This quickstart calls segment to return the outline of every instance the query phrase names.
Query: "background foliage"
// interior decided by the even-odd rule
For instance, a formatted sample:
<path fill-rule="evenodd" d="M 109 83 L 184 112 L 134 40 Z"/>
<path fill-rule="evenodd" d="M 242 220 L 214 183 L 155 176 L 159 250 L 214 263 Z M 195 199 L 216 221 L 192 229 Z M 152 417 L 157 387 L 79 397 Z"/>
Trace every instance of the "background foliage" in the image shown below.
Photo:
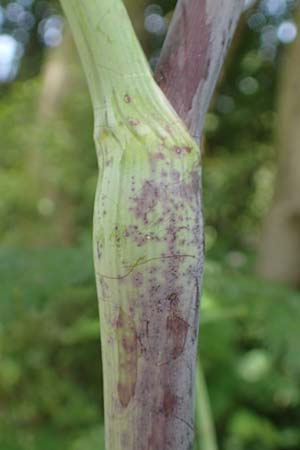
<path fill-rule="evenodd" d="M 49 57 L 60 43 L 64 24 L 57 3 L 38 0 L 0 1 L 1 35 L 15 38 L 19 49 L 15 56 L 15 66 L 1 85 L 0 98 L 0 237 L 0 450 L 29 450 L 46 449 L 87 450 L 104 449 L 99 324 L 91 252 L 91 227 L 97 168 L 92 139 L 92 115 L 85 84 L 75 81 L 70 94 L 53 117 L 41 120 L 38 107 Z M 262 1 L 249 9 L 242 21 L 206 123 L 206 136 L 202 145 L 207 257 L 200 337 L 200 352 L 210 395 L 221 450 L 284 450 L 300 448 L 300 358 L 298 348 L 300 337 L 300 293 L 279 284 L 262 282 L 254 274 L 255 257 L 260 235 L 261 224 L 271 201 L 276 165 L 274 134 L 277 122 L 276 103 L 277 79 L 288 39 L 278 31 L 282 23 L 293 25 L 294 1 Z M 175 1 L 161 1 L 146 10 L 144 38 L 150 61 L 154 66 L 167 26 L 167 16 Z M 27 19 L 13 19 L 13 8 L 22 7 Z M 79 63 L 71 69 L 80 75 Z"/>

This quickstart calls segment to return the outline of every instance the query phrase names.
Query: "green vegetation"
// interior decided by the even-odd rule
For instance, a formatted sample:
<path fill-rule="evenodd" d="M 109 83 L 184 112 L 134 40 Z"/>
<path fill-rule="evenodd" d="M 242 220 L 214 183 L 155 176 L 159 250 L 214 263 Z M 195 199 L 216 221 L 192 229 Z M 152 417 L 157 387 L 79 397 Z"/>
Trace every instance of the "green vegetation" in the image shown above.
<path fill-rule="evenodd" d="M 104 448 L 100 441 L 102 432 L 99 426 L 103 420 L 101 406 L 101 372 L 98 315 L 91 260 L 90 245 L 84 245 L 76 249 L 22 252 L 2 251 L 0 257 L 0 277 L 2 289 L 1 316 L 0 322 L 1 344 L 0 377 L 1 419 L 0 450 L 34 450 L 42 447 L 48 449 L 64 448 L 68 450 Z M 238 449 L 248 450 L 299 449 L 300 361 L 298 346 L 300 335 L 299 319 L 300 311 L 300 295 L 283 287 L 261 282 L 252 277 L 225 268 L 215 261 L 208 261 L 206 267 L 200 338 L 200 350 L 218 433 L 222 440 L 221 448 L 225 450 Z"/>

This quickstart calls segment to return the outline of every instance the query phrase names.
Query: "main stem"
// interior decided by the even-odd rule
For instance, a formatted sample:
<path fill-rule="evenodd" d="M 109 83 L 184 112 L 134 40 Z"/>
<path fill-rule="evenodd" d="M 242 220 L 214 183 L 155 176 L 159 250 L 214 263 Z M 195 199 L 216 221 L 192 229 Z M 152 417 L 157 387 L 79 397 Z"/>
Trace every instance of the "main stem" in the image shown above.
<path fill-rule="evenodd" d="M 101 324 L 107 450 L 189 450 L 192 446 L 194 431 L 194 385 L 203 256 L 203 227 L 201 210 L 199 149 L 153 79 L 121 0 L 60 0 L 70 22 L 88 80 L 95 113 L 95 139 L 99 164 L 99 177 L 95 205 L 94 228 L 94 254 Z"/>

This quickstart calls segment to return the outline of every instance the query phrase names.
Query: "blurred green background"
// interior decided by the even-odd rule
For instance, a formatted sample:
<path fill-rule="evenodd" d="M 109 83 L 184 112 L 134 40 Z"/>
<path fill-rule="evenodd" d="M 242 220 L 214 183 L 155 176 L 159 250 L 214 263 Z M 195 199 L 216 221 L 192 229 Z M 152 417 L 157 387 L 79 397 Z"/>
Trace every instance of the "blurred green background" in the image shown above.
<path fill-rule="evenodd" d="M 92 137 L 92 113 L 86 86 L 69 31 L 57 2 L 48 0 L 0 0 L 0 450 L 104 450 L 101 363 L 98 315 L 91 247 L 92 218 L 97 166 Z M 200 351 L 214 418 L 220 450 L 276 450 L 300 449 L 300 206 L 300 45 L 297 2 L 293 0 L 263 0 L 256 2 L 248 1 L 207 118 L 202 146 L 203 160 L 203 193 L 206 222 L 206 266 L 201 318 Z M 127 0 L 127 4 L 151 65 L 155 67 L 175 2 L 171 0 Z M 196 446 L 201 450 L 201 442 L 197 433 Z"/>

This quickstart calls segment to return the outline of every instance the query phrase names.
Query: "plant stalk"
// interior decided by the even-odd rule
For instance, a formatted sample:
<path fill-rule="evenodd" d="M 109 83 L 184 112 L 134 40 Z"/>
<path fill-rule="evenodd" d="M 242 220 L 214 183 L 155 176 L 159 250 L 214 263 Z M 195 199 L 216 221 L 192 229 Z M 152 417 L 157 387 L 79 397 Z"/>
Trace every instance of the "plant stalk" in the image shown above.
<path fill-rule="evenodd" d="M 173 19 L 163 46 L 159 62 L 156 69 L 156 80 L 182 120 L 186 123 L 191 135 L 200 143 L 206 114 L 232 38 L 245 3 L 245 0 L 178 0 L 176 6 Z"/>
<path fill-rule="evenodd" d="M 60 0 L 70 23 L 88 81 L 95 114 L 95 140 L 99 166 L 99 177 L 96 195 L 94 221 L 94 258 L 100 313 L 104 385 L 106 450 L 189 450 L 192 446 L 194 435 L 194 388 L 199 315 L 199 301 L 202 283 L 203 261 L 203 230 L 200 182 L 200 151 L 184 125 L 154 81 L 147 62 L 136 38 L 122 0 Z"/>
<path fill-rule="evenodd" d="M 213 415 L 211 410 L 210 401 L 205 378 L 204 373 L 199 359 L 198 357 L 197 367 L 196 390 L 196 417 L 197 439 L 197 450 L 218 450 L 217 439 L 214 424 Z"/>

